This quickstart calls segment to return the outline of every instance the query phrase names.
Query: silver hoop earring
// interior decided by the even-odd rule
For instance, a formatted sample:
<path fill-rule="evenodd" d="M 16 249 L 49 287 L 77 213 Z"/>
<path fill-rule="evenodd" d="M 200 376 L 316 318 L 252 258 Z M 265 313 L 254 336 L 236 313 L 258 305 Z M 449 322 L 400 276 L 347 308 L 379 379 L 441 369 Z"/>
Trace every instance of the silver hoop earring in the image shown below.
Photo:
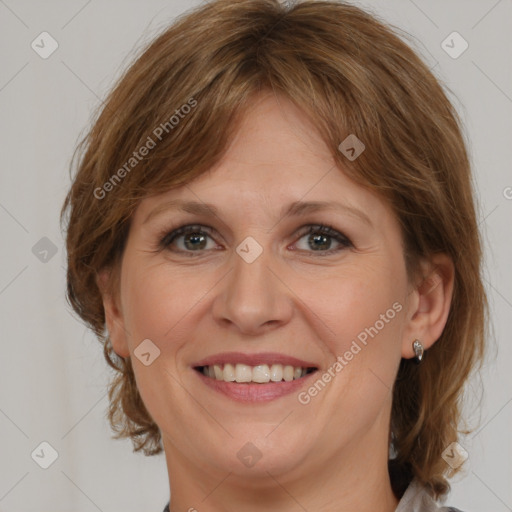
<path fill-rule="evenodd" d="M 412 344 L 415 355 L 416 360 L 418 363 L 422 361 L 424 350 L 422 343 L 418 340 L 416 339 Z"/>

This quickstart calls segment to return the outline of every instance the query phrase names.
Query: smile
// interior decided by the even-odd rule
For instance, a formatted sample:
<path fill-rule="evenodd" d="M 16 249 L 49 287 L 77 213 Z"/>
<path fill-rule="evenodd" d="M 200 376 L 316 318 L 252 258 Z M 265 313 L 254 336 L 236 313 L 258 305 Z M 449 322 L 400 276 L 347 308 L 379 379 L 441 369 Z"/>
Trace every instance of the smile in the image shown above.
<path fill-rule="evenodd" d="M 201 366 L 194 368 L 198 371 L 202 372 L 203 375 L 217 381 L 244 383 L 254 383 L 263 384 L 271 382 L 290 382 L 301 378 L 315 371 L 315 368 L 278 364 L 262 364 L 254 366 L 239 363 L 235 364 L 225 363 L 227 364 L 220 364 Z"/>
<path fill-rule="evenodd" d="M 257 353 L 235 352 L 225 352 L 209 356 L 201 360 L 194 362 L 191 366 L 202 383 L 219 394 L 238 402 L 253 403 L 270 401 L 289 394 L 299 392 L 318 370 L 321 364 L 278 352 L 261 352 Z"/>

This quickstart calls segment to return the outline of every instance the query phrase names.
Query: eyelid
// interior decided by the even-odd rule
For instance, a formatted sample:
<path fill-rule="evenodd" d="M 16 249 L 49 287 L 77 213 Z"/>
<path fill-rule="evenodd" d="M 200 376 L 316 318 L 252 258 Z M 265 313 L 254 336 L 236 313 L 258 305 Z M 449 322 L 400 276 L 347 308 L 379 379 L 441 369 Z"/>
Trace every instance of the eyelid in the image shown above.
<path fill-rule="evenodd" d="M 294 243 L 296 243 L 307 234 L 312 234 L 316 233 L 325 235 L 333 239 L 341 245 L 341 248 L 316 251 L 299 250 L 299 251 L 314 254 L 320 257 L 338 253 L 345 249 L 354 247 L 352 241 L 341 231 L 325 223 L 312 223 L 301 226 L 294 234 Z M 190 233 L 203 233 L 207 235 L 216 242 L 214 235 L 218 232 L 210 226 L 195 223 L 193 224 L 180 224 L 175 227 L 169 227 L 161 231 L 161 233 L 158 237 L 158 247 L 157 251 L 167 250 L 172 251 L 169 248 L 176 239 Z M 190 255 L 205 253 L 212 250 L 187 251 L 176 248 L 173 252 Z"/>
<path fill-rule="evenodd" d="M 204 225 L 200 224 L 186 224 L 184 225 L 178 225 L 177 227 L 164 229 L 158 236 L 158 240 L 160 240 L 160 244 L 165 248 L 169 244 L 176 238 L 190 232 L 203 232 L 207 234 L 213 238 L 213 233 L 216 233 L 215 229 L 209 226 Z M 172 239 L 168 243 L 167 241 L 168 237 Z"/>

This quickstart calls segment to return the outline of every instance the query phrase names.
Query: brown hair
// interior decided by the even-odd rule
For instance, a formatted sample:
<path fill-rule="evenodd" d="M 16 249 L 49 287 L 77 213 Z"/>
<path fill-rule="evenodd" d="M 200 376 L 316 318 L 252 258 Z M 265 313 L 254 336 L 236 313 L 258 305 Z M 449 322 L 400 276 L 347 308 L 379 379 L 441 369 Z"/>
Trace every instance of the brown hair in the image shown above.
<path fill-rule="evenodd" d="M 391 27 L 355 6 L 333 1 L 303 1 L 287 7 L 276 0 L 214 0 L 182 17 L 143 50 L 112 91 L 91 130 L 76 149 L 80 156 L 77 172 L 62 209 L 61 220 L 68 209 L 67 240 L 67 297 L 74 309 L 104 343 L 105 357 L 116 373 L 109 387 L 109 420 L 118 437 L 131 437 L 135 449 L 151 455 L 162 451 L 160 432 L 140 399 L 129 357 L 125 360 L 115 354 L 105 330 L 104 308 L 95 276 L 103 268 L 118 269 L 133 211 L 144 197 L 186 184 L 218 162 L 254 95 L 267 89 L 286 96 L 309 115 L 338 164 L 353 180 L 376 192 L 393 207 L 402 228 L 408 269 L 411 277 L 420 259 L 441 251 L 452 257 L 455 267 L 455 283 L 451 308 L 445 330 L 418 367 L 410 359 L 402 359 L 393 391 L 391 426 L 392 446 L 397 456 L 389 462 L 394 491 L 399 493 L 416 476 L 437 498 L 451 490 L 446 477 L 449 469 L 440 454 L 458 436 L 463 385 L 484 356 L 487 304 L 481 277 L 481 242 L 477 224 L 470 165 L 458 115 L 432 72 Z M 355 134 L 367 147 L 352 163 L 337 148 L 349 134 Z M 115 293 L 117 281 L 113 278 L 110 289 Z"/>

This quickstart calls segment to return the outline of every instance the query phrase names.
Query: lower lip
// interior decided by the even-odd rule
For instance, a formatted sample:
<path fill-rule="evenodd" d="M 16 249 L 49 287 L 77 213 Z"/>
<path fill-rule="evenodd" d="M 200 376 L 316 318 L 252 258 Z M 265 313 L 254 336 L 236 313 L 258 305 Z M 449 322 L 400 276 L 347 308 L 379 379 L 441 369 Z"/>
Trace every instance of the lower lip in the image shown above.
<path fill-rule="evenodd" d="M 254 383 L 241 383 L 221 381 L 206 376 L 196 370 L 193 370 L 203 382 L 212 389 L 219 392 L 236 401 L 249 403 L 270 401 L 295 392 L 299 391 L 309 379 L 309 377 L 313 376 L 318 372 L 316 371 L 298 379 L 291 381 L 271 382 L 262 384 Z"/>

